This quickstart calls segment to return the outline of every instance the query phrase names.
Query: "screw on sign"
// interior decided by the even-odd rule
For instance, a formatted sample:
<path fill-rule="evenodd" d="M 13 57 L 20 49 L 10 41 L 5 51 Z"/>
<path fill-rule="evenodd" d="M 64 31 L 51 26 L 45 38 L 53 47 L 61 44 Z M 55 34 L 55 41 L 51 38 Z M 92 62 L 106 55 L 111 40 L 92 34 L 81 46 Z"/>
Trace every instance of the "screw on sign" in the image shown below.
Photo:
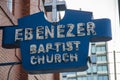
<path fill-rule="evenodd" d="M 3 30 L 4 34 L 3 35 L 3 44 L 2 44 L 4 48 L 14 48 L 18 47 L 21 49 L 22 59 L 22 64 L 24 69 L 28 72 L 32 74 L 35 73 L 51 73 L 56 72 L 75 71 L 83 71 L 87 69 L 88 68 L 87 63 L 88 58 L 89 42 L 91 42 L 108 41 L 112 39 L 111 30 L 111 24 L 109 19 L 92 19 L 92 12 L 81 11 L 73 10 L 68 10 L 68 8 L 65 12 L 65 17 L 61 20 L 60 21 L 55 23 L 49 22 L 44 18 L 44 14 L 45 13 L 41 12 L 35 14 L 24 17 L 18 20 L 19 25 L 17 26 L 13 26 L 5 27 Z"/>

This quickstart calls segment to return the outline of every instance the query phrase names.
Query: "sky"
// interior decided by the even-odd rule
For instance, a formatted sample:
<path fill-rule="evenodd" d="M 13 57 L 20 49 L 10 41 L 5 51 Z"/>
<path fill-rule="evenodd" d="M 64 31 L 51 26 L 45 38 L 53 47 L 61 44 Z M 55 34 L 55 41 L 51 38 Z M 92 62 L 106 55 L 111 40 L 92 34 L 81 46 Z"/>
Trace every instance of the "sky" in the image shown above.
<path fill-rule="evenodd" d="M 117 4 L 118 6 L 117 0 L 64 0 L 66 1 L 67 9 L 81 10 L 80 9 L 83 11 L 88 11 L 93 12 L 93 15 L 94 19 L 107 18 L 111 19 L 112 33 L 112 38 L 113 38 L 112 40 L 108 42 L 109 51 L 115 51 L 113 50 L 118 51 L 120 51 L 120 46 L 119 48 L 120 44 L 119 42 L 120 40 L 120 31 L 119 20 L 118 13 L 117 8 L 118 10 Z"/>

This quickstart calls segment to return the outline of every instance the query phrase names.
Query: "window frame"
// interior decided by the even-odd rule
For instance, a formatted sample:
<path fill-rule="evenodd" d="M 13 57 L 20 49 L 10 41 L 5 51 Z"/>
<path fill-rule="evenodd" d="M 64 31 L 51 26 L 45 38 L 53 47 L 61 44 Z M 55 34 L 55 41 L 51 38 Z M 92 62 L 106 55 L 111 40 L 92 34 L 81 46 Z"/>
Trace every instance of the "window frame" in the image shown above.
<path fill-rule="evenodd" d="M 98 65 L 97 67 L 97 71 L 104 72 L 104 71 L 108 71 L 108 66 L 106 65 Z M 106 69 L 105 70 L 105 68 L 106 68 Z"/>
<path fill-rule="evenodd" d="M 11 14 L 12 13 L 13 13 L 14 1 L 15 0 L 7 0 L 7 7 Z"/>
<path fill-rule="evenodd" d="M 105 55 L 98 55 L 96 59 L 97 61 L 98 62 L 107 61 L 107 56 Z"/>

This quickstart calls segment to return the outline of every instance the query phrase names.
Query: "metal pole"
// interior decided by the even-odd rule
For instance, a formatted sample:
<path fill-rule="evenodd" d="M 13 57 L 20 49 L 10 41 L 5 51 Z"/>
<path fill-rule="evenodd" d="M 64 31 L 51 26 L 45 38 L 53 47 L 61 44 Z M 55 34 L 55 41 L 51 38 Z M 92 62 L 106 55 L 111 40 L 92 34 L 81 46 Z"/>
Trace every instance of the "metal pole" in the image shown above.
<path fill-rule="evenodd" d="M 116 68 L 116 54 L 115 56 L 116 52 L 114 51 L 113 50 L 114 58 L 114 72 L 115 80 L 117 80 Z"/>
<path fill-rule="evenodd" d="M 118 4 L 119 16 L 119 20 L 120 18 L 120 0 L 118 0 Z"/>

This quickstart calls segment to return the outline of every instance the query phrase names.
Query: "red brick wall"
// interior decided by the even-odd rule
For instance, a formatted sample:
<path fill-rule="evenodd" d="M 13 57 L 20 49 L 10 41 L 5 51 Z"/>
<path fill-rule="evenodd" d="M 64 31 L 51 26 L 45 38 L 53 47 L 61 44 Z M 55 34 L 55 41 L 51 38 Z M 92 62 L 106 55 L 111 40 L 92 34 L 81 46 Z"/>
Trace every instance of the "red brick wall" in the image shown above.
<path fill-rule="evenodd" d="M 27 15 L 35 13 L 41 11 L 38 8 L 38 2 L 40 1 L 36 0 L 14 0 L 15 4 L 14 5 L 13 15 L 10 13 L 7 7 L 7 3 L 6 5 L 7 0 L 0 0 L 0 26 L 16 25 L 17 25 L 17 19 Z M 10 65 L 6 66 L 0 66 L 0 80 L 7 80 L 8 77 L 9 79 L 10 80 L 38 80 L 36 79 L 41 80 L 59 80 L 59 74 L 45 74 L 31 75 L 26 73 L 23 69 L 21 64 L 17 65 L 13 65 L 15 66 Z M 18 49 L 8 49 L 2 48 L 2 36 L 3 32 L 4 31 L 0 30 L 0 64 L 4 63 L 13 62 L 20 62 L 21 57 L 20 52 L 20 50 Z M 14 55 L 16 55 L 20 58 L 18 59 L 18 58 Z M 50 14 L 49 17 L 51 17 Z M 43 0 L 39 0 L 41 1 Z M 10 36 L 12 36 L 11 34 Z"/>
<path fill-rule="evenodd" d="M 21 73 L 22 69 L 21 65 L 14 65 L 12 68 L 12 65 L 4 66 L 5 65 L 1 66 L 0 67 L 0 80 L 7 80 L 9 77 L 9 80 L 21 80 Z M 1 26 L 16 25 L 17 23 L 17 21 L 14 16 L 10 13 L 7 7 L 7 0 L 1 0 L 0 3 L 0 26 Z M 0 64 L 4 63 L 13 62 L 19 62 L 17 58 L 15 57 L 15 53 L 19 56 L 21 55 L 17 53 L 19 52 L 14 51 L 16 50 L 14 49 L 6 49 L 2 48 L 2 35 L 3 31 L 1 29 L 0 31 Z"/>

